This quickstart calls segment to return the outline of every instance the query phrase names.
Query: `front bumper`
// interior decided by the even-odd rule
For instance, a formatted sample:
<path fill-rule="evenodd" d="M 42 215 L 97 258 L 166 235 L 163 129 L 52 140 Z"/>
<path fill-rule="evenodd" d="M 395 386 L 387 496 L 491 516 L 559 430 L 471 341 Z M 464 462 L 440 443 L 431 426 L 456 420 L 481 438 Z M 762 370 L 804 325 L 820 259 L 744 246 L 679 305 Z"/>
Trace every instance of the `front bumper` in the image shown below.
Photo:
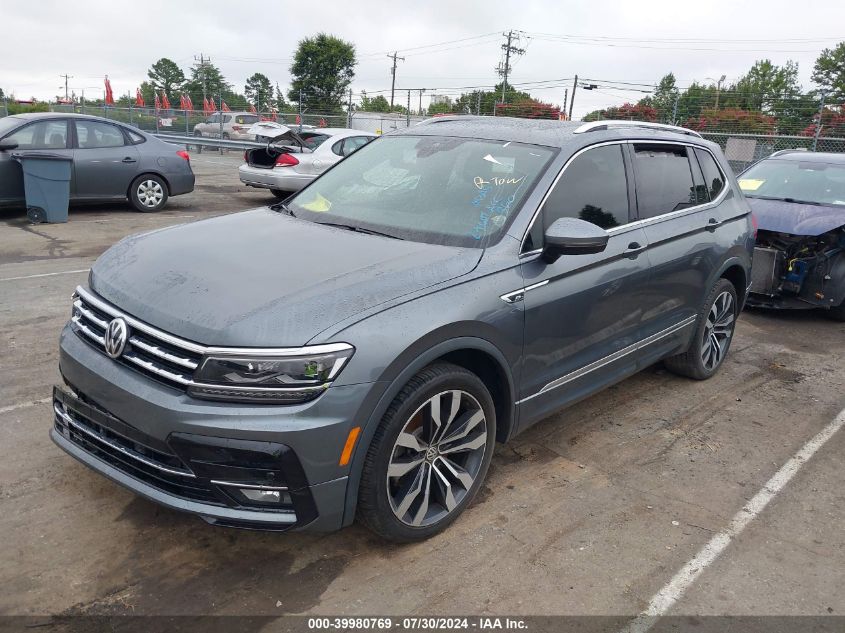
<path fill-rule="evenodd" d="M 266 169 L 254 167 L 247 164 L 244 164 L 239 167 L 239 175 L 241 182 L 249 186 L 263 188 L 278 189 L 284 191 L 298 191 L 314 180 L 315 176 L 299 174 L 293 172 L 281 173 L 274 169 Z"/>
<path fill-rule="evenodd" d="M 213 523 L 227 526 L 277 530 L 300 529 L 331 531 L 343 526 L 348 468 L 337 464 L 346 438 L 372 384 L 331 387 L 316 400 L 300 405 L 277 406 L 259 405 L 248 406 L 197 400 L 112 360 L 82 340 L 68 327 L 63 331 L 60 344 L 60 370 L 70 390 L 58 388 L 54 391 L 55 420 L 51 436 L 58 446 L 99 473 L 145 497 L 173 509 L 194 513 Z M 239 486 L 280 490 L 280 504 L 256 504 L 241 497 Z"/>

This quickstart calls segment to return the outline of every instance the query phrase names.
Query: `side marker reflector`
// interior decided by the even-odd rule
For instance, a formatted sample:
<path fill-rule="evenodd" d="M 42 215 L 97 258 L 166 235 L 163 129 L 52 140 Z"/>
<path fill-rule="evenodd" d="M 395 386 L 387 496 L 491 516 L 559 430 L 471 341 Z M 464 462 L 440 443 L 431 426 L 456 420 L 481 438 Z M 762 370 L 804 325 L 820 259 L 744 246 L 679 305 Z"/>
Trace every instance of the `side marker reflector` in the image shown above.
<path fill-rule="evenodd" d="M 361 428 L 356 426 L 350 430 L 345 444 L 339 461 L 339 466 L 345 466 L 349 463 L 354 448 L 361 430 Z"/>

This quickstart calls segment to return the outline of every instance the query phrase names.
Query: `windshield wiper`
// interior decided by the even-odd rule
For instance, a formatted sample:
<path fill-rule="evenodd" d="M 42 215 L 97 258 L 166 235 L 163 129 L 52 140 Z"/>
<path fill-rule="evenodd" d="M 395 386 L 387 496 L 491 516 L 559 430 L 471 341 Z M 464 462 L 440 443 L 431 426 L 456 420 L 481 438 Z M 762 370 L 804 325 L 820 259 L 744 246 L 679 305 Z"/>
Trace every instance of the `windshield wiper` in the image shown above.
<path fill-rule="evenodd" d="M 297 217 L 293 210 L 284 202 L 279 202 L 270 206 L 270 209 L 276 211 L 281 211 L 292 217 Z"/>
<path fill-rule="evenodd" d="M 404 238 L 395 235 L 358 226 L 349 224 L 328 222 L 315 222 L 318 224 L 329 226 L 372 235 L 376 235 L 399 240 L 404 240 Z"/>
<path fill-rule="evenodd" d="M 799 204 L 811 205 L 816 206 L 821 206 L 824 204 L 819 202 L 806 200 L 802 200 L 790 197 L 784 197 L 768 196 L 756 195 L 744 194 L 750 198 L 778 201 L 782 201 L 790 203 Z"/>

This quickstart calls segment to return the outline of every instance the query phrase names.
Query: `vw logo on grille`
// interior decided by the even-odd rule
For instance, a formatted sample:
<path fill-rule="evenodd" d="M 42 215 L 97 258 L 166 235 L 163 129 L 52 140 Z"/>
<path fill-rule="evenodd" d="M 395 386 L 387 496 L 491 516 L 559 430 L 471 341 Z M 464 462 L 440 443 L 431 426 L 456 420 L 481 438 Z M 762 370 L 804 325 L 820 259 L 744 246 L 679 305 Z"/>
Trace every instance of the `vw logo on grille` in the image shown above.
<path fill-rule="evenodd" d="M 126 322 L 121 318 L 114 318 L 107 326 L 104 336 L 104 345 L 107 355 L 114 359 L 118 358 L 123 353 L 128 337 L 128 328 Z"/>

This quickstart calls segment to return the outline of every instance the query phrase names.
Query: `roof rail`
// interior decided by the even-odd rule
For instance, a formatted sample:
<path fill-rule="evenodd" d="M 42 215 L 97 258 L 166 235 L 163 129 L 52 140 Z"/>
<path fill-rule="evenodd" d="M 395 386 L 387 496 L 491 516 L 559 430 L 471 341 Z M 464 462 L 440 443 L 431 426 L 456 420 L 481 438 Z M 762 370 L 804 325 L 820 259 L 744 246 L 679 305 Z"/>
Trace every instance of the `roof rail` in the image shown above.
<path fill-rule="evenodd" d="M 577 134 L 611 129 L 614 128 L 630 128 L 628 127 L 662 130 L 703 138 L 698 132 L 690 129 L 672 125 L 648 122 L 621 120 L 603 120 L 583 124 L 573 131 Z"/>

